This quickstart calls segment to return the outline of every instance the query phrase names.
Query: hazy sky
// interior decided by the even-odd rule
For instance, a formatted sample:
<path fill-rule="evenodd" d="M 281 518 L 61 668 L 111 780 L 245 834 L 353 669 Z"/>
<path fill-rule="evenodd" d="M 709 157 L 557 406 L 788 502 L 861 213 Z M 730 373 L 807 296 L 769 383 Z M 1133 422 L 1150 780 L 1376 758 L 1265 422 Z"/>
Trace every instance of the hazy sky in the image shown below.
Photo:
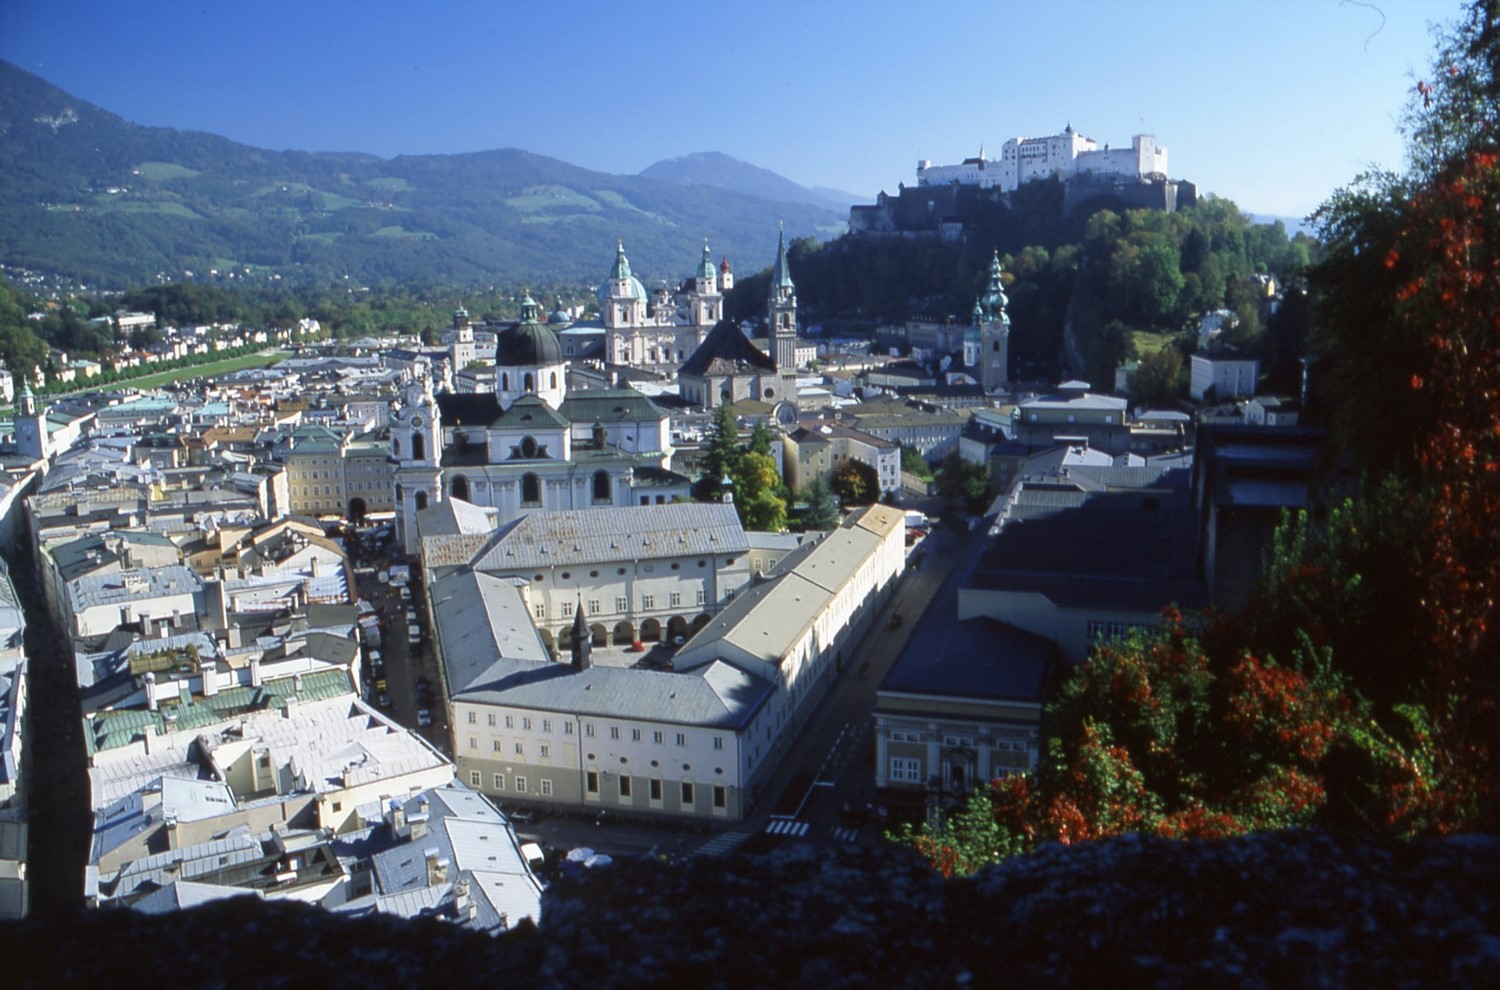
<path fill-rule="evenodd" d="M 362 151 L 385 156 L 519 147 L 598 170 L 633 174 L 661 158 L 718 150 L 809 185 L 830 186 L 867 196 L 912 180 L 918 157 L 949 164 L 1014 136 L 1055 134 L 1068 124 L 1102 144 L 1127 145 L 1133 132 L 1153 133 L 1169 150 L 1171 172 L 1254 212 L 1301 215 L 1370 164 L 1400 167 L 1402 153 L 1394 122 L 1416 73 L 1425 74 L 1432 46 L 1428 23 L 1457 18 L 1458 0 L 1113 0 L 925 0 L 798 0 L 605 3 L 562 0 L 252 0 L 0 0 L 0 56 L 134 123 L 208 131 L 267 149 Z"/>

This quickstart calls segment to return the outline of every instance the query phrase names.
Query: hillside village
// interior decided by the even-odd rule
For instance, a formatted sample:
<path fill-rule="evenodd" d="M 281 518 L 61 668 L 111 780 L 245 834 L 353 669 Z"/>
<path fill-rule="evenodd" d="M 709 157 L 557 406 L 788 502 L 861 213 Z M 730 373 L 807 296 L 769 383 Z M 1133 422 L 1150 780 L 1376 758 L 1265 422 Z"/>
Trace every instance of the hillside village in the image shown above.
<path fill-rule="evenodd" d="M 445 917 L 479 931 L 500 932 L 537 913 L 547 877 L 621 854 L 712 855 L 771 842 L 877 844 L 885 828 L 958 807 L 977 785 L 1036 765 L 1040 714 L 1061 669 L 1081 663 L 1099 640 L 1159 623 L 1163 608 L 1237 603 L 1253 583 L 1258 555 L 1282 508 L 1306 506 L 1321 433 L 1296 426 L 1296 399 L 1255 396 L 1255 364 L 1193 359 L 1198 414 L 1139 408 L 1078 382 L 1016 384 L 1011 373 L 1008 304 L 998 254 L 966 327 L 917 319 L 882 331 L 900 345 L 880 354 L 868 342 L 804 337 L 784 237 L 769 281 L 764 338 L 721 316 L 734 272 L 708 248 L 686 280 L 648 294 L 621 244 L 587 310 L 523 300 L 517 322 L 487 326 L 460 309 L 439 345 L 377 337 L 308 349 L 264 368 L 151 391 L 89 391 L 46 404 L 23 379 L 5 435 L 3 525 L 23 564 L 1 584 L 7 682 L 0 908 L 14 918 L 29 908 L 28 821 L 50 777 L 83 774 L 60 747 L 38 747 L 33 733 L 76 697 L 92 824 L 88 837 L 47 855 L 87 863 L 78 901 L 161 912 L 226 896 L 300 900 L 341 912 Z M 732 477 L 706 477 L 713 439 L 729 423 L 731 445 L 763 438 L 780 480 L 800 493 L 857 463 L 873 487 L 820 529 L 758 531 L 744 524 Z M 970 507 L 943 495 L 913 461 L 967 465 L 990 495 Z M 215 346 L 180 328 L 160 328 L 172 347 Z M 274 345 L 266 331 L 233 328 L 218 339 Z M 19 649 L 28 621 L 44 653 Z"/>

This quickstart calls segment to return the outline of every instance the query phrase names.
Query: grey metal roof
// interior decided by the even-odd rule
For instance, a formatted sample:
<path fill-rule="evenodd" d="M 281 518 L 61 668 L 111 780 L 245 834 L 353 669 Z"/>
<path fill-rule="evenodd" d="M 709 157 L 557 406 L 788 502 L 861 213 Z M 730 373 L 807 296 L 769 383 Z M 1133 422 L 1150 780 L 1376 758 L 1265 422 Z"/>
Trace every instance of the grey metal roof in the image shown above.
<path fill-rule="evenodd" d="M 532 677 L 518 677 L 492 691 L 471 693 L 464 699 L 546 711 L 563 711 L 586 716 L 736 729 L 747 725 L 774 691 L 772 683 L 719 660 L 688 674 L 602 666 L 576 671 L 568 664 L 552 663 Z"/>
<path fill-rule="evenodd" d="M 530 671 L 552 659 L 536 632 L 516 581 L 463 569 L 435 580 L 429 591 L 450 697 L 491 686 L 516 673 Z"/>
<path fill-rule="evenodd" d="M 596 510 L 572 510 L 530 513 L 497 533 L 493 541 L 473 562 L 474 570 L 494 573 L 559 565 L 586 565 L 592 563 L 613 563 L 635 559 L 701 554 L 748 553 L 749 546 L 734 506 L 720 503 L 677 503 L 619 507 L 604 513 Z"/>
<path fill-rule="evenodd" d="M 573 423 L 579 424 L 657 421 L 667 418 L 668 414 L 642 393 L 633 388 L 616 389 L 590 389 L 569 391 L 560 408 L 562 416 Z"/>
<path fill-rule="evenodd" d="M 878 690 L 916 694 L 1041 704 L 1045 698 L 1052 646 L 1051 641 L 987 617 L 954 622 L 950 615 L 933 615 L 934 622 L 925 616 Z"/>

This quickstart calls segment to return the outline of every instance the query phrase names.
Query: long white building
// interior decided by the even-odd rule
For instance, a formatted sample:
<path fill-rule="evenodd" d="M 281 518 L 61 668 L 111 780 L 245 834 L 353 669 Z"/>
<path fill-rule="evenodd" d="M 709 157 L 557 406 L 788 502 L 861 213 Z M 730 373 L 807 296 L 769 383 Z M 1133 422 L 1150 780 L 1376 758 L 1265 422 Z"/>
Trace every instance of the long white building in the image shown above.
<path fill-rule="evenodd" d="M 1099 148 L 1097 142 L 1075 131 L 1068 125 L 1064 132 L 1046 137 L 1015 137 L 1004 142 L 998 159 L 987 158 L 983 149 L 978 156 L 953 165 L 933 165 L 930 160 L 919 160 L 917 167 L 918 186 L 932 186 L 956 183 L 1009 192 L 1030 181 L 1055 177 L 1065 179 L 1085 175 L 1138 178 L 1168 174 L 1168 152 L 1152 135 L 1134 134 L 1129 148 Z"/>

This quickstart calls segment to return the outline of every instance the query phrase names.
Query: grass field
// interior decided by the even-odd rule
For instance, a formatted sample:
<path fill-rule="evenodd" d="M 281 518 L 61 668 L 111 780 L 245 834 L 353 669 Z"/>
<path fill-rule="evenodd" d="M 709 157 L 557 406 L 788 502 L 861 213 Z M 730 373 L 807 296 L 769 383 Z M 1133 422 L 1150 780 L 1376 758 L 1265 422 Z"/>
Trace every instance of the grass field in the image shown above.
<path fill-rule="evenodd" d="M 1137 351 L 1138 358 L 1144 358 L 1172 344 L 1178 335 L 1177 334 L 1145 331 L 1138 331 L 1134 333 L 1134 341 Z"/>
<path fill-rule="evenodd" d="M 75 390 L 79 392 L 92 391 L 101 388 L 116 389 L 129 387 L 142 389 L 158 387 L 175 381 L 200 377 L 212 377 L 250 368 L 265 367 L 291 356 L 290 352 L 276 351 L 241 356 L 204 364 L 147 374 L 137 378 L 116 381 L 106 386 L 94 384 Z"/>
<path fill-rule="evenodd" d="M 164 162 L 147 161 L 139 164 L 135 170 L 142 178 L 157 181 L 191 177 L 197 175 L 198 171 L 174 163 Z"/>

